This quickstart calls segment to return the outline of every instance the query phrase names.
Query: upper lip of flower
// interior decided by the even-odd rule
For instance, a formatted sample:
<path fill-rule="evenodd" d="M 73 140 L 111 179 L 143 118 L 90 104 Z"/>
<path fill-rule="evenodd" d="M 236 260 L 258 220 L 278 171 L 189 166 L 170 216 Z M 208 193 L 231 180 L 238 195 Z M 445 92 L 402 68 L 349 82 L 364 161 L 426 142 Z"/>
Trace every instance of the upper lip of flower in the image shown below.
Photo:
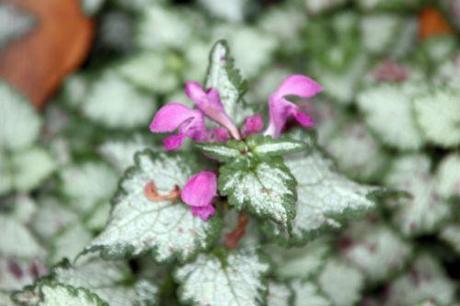
<path fill-rule="evenodd" d="M 287 121 L 290 117 L 294 117 L 298 123 L 304 126 L 311 126 L 313 123 L 312 119 L 307 115 L 303 113 L 297 105 L 287 100 L 285 97 L 290 95 L 297 96 L 304 98 L 310 98 L 322 91 L 322 86 L 315 81 L 308 77 L 303 75 L 291 75 L 285 79 L 273 94 L 269 97 L 269 108 L 270 122 L 265 134 L 273 137 L 277 137 L 279 136 Z"/>
<path fill-rule="evenodd" d="M 186 81 L 184 90 L 187 96 L 196 104 L 197 108 L 203 112 L 207 117 L 213 120 L 228 129 L 233 138 L 240 139 L 240 136 L 238 130 L 230 118 L 227 114 L 223 105 L 221 101 L 219 93 L 216 89 L 212 88 L 206 91 L 202 87 L 198 82 L 192 81 Z"/>
<path fill-rule="evenodd" d="M 171 102 L 163 106 L 155 115 L 150 125 L 150 131 L 157 133 L 162 133 L 178 131 L 178 135 L 169 137 L 165 144 L 166 149 L 170 150 L 179 148 L 182 144 L 183 139 L 187 137 L 199 141 L 226 141 L 225 135 L 218 135 L 216 130 L 208 131 L 205 125 L 205 116 L 211 119 L 227 129 L 231 136 L 235 139 L 241 139 L 240 132 L 226 112 L 218 91 L 213 88 L 206 90 L 196 81 L 186 81 L 184 89 L 185 93 L 196 105 L 196 110 L 178 102 Z M 264 134 L 279 137 L 288 119 L 292 117 L 303 126 L 312 126 L 313 120 L 295 104 L 287 100 L 286 96 L 292 95 L 304 98 L 310 98 L 322 91 L 321 85 L 305 75 L 291 75 L 285 79 L 269 98 L 269 114 L 270 122 Z M 243 136 L 253 133 L 258 133 L 263 126 L 263 121 L 259 116 L 253 115 L 254 123 L 246 121 L 243 130 Z"/>

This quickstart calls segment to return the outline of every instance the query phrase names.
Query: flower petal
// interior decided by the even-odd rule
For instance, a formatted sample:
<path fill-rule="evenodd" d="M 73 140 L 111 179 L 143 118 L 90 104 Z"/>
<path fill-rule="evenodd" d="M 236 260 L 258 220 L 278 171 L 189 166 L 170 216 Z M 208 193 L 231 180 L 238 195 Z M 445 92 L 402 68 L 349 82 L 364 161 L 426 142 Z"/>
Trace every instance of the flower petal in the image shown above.
<path fill-rule="evenodd" d="M 229 140 L 230 138 L 230 136 L 228 130 L 224 128 L 216 128 L 210 131 L 210 141 L 219 142 L 225 142 Z"/>
<path fill-rule="evenodd" d="M 186 135 L 182 134 L 177 134 L 175 135 L 171 135 L 163 139 L 163 141 L 164 149 L 167 151 L 172 151 L 180 149 L 182 147 L 184 139 L 186 138 Z"/>
<path fill-rule="evenodd" d="M 207 205 L 209 206 L 199 207 L 191 207 L 191 211 L 194 216 L 198 216 L 200 218 L 204 221 L 207 221 L 210 217 L 214 215 L 216 210 L 215 209 L 213 205 Z"/>
<path fill-rule="evenodd" d="M 306 76 L 302 75 L 291 75 L 284 80 L 278 88 L 271 96 L 275 99 L 280 99 L 286 96 L 291 95 L 298 96 L 304 98 L 309 98 L 314 96 L 322 91 L 322 86 L 312 79 Z"/>
<path fill-rule="evenodd" d="M 159 110 L 155 115 L 150 125 L 150 131 L 156 133 L 160 133 L 171 132 L 179 128 L 184 122 L 191 121 L 196 121 L 202 114 L 198 111 L 190 108 L 180 103 L 173 102 L 167 104 L 161 108 Z"/>
<path fill-rule="evenodd" d="M 203 171 L 198 173 L 191 177 L 184 187 L 181 192 L 181 198 L 183 202 L 190 206 L 195 207 L 203 207 L 211 205 L 213 199 L 217 194 L 217 181 L 215 172 Z"/>
<path fill-rule="evenodd" d="M 242 129 L 242 133 L 243 137 L 245 137 L 252 134 L 255 134 L 260 133 L 264 126 L 263 118 L 260 114 L 256 114 L 251 116 L 250 116 L 245 119 L 244 124 Z"/>
<path fill-rule="evenodd" d="M 285 99 L 285 96 L 292 95 L 299 96 L 303 98 L 308 98 L 314 96 L 322 90 L 321 86 L 313 80 L 306 76 L 300 75 L 292 75 L 285 79 L 275 92 L 269 97 L 269 108 L 270 122 L 265 134 L 275 137 L 279 136 L 287 121 L 292 116 L 303 126 L 307 127 L 313 125 L 312 119 L 307 115 L 301 112 L 297 105 Z"/>
<path fill-rule="evenodd" d="M 313 118 L 307 114 L 298 110 L 294 113 L 294 116 L 296 120 L 301 126 L 306 127 L 312 127 L 314 124 Z"/>
<path fill-rule="evenodd" d="M 220 96 L 217 90 L 212 88 L 207 92 L 205 92 L 201 85 L 197 82 L 193 81 L 186 81 L 185 88 L 185 92 L 188 97 L 193 101 L 194 101 L 198 108 L 200 110 L 207 116 L 229 130 L 230 133 L 234 138 L 239 139 L 240 138 L 238 130 L 230 118 L 226 113 L 223 105 L 221 101 Z"/>

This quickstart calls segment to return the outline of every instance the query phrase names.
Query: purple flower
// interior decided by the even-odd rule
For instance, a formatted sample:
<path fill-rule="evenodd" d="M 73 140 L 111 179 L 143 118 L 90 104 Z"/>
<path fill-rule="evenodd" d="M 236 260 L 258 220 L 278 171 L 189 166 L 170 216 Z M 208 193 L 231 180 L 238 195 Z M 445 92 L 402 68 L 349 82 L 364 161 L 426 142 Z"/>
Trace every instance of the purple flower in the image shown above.
<path fill-rule="evenodd" d="M 297 96 L 304 98 L 310 98 L 322 91 L 322 86 L 307 76 L 299 75 L 292 75 L 285 79 L 274 93 L 269 97 L 269 112 L 270 122 L 265 134 L 274 137 L 278 137 L 289 118 L 293 118 L 301 125 L 305 127 L 309 127 L 313 125 L 313 121 L 311 117 L 301 111 L 299 106 L 287 100 L 285 97 L 290 95 Z"/>
<path fill-rule="evenodd" d="M 231 136 L 236 139 L 240 139 L 239 131 L 226 113 L 217 90 L 211 88 L 205 92 L 199 83 L 192 81 L 187 81 L 185 87 L 185 93 L 191 100 L 195 102 L 197 109 L 193 109 L 185 105 L 175 102 L 171 102 L 162 107 L 155 115 L 150 125 L 150 131 L 154 133 L 169 133 L 177 131 L 177 134 L 170 135 L 163 140 L 164 146 L 167 151 L 176 150 L 180 148 L 186 138 L 190 138 L 198 142 L 211 141 L 223 142 L 228 140 Z M 219 124 L 224 128 L 217 128 L 210 130 L 206 130 L 205 119 L 205 115 Z"/>
<path fill-rule="evenodd" d="M 204 121 L 204 116 L 200 111 L 192 109 L 182 104 L 173 102 L 165 105 L 156 113 L 150 125 L 150 131 L 157 133 L 164 133 L 173 132 L 177 130 L 178 134 L 170 136 L 163 140 L 166 150 L 174 150 L 180 148 L 184 139 L 187 138 L 191 138 L 197 141 L 201 141 L 205 139 L 207 134 Z"/>
<path fill-rule="evenodd" d="M 212 202 L 217 193 L 217 181 L 215 172 L 203 171 L 196 174 L 190 178 L 184 187 L 181 192 L 181 198 L 184 203 L 191 207 L 192 214 L 201 218 L 202 220 L 207 221 L 216 212 Z"/>
<path fill-rule="evenodd" d="M 193 101 L 194 101 L 199 110 L 200 110 L 208 117 L 218 123 L 224 127 L 229 131 L 233 138 L 240 139 L 240 136 L 238 130 L 229 117 L 226 113 L 223 105 L 220 99 L 220 96 L 217 90 L 212 88 L 205 92 L 199 83 L 194 81 L 186 81 L 185 90 L 185 94 Z"/>
<path fill-rule="evenodd" d="M 259 114 L 255 114 L 246 118 L 243 125 L 241 133 L 243 137 L 246 137 L 250 135 L 260 133 L 262 130 L 264 126 L 263 117 Z"/>

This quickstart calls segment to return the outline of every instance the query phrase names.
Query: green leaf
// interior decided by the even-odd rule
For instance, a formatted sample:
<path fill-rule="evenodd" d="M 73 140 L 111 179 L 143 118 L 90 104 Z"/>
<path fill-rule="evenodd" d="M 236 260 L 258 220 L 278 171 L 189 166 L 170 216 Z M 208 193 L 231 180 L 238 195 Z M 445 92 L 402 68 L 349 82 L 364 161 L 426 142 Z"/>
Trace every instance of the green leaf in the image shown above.
<path fill-rule="evenodd" d="M 388 162 L 388 157 L 377 139 L 370 133 L 368 128 L 363 124 L 359 122 L 349 122 L 340 126 L 337 131 L 325 142 L 322 146 L 327 152 L 336 162 L 339 170 L 353 178 L 360 179 L 364 181 L 368 181 L 373 178 L 378 179 L 382 171 Z"/>
<path fill-rule="evenodd" d="M 107 128 L 116 129 L 129 129 L 145 125 L 151 117 L 156 107 L 156 102 L 151 97 L 128 82 L 115 70 L 107 70 L 99 77 L 91 83 L 86 97 L 84 102 L 81 106 L 81 110 L 84 116 L 101 125 Z"/>
<path fill-rule="evenodd" d="M 0 305 L 7 306 L 17 306 L 12 300 L 9 294 L 0 290 Z"/>
<path fill-rule="evenodd" d="M 81 264 L 72 267 L 69 263 L 65 262 L 55 267 L 52 272 L 53 279 L 60 283 L 68 285 L 77 288 L 85 288 L 96 294 L 111 306 L 116 306 L 135 305 L 144 306 L 156 304 L 156 296 L 158 289 L 151 283 L 141 279 L 134 282 L 132 281 L 133 275 L 129 272 L 129 268 L 124 264 L 106 261 L 96 258 L 92 258 Z"/>
<path fill-rule="evenodd" d="M 238 123 L 240 123 L 245 116 L 245 113 L 242 98 L 247 89 L 247 83 L 241 76 L 239 71 L 234 66 L 230 51 L 226 42 L 220 39 L 214 46 L 211 51 L 207 75 L 205 85 L 208 88 L 214 88 L 218 90 L 225 109 L 226 113 Z"/>
<path fill-rule="evenodd" d="M 277 246 L 270 246 L 267 251 L 271 258 L 274 264 L 274 272 L 277 278 L 282 280 L 301 279 L 309 279 L 316 276 L 321 270 L 326 262 L 327 257 L 331 252 L 331 245 L 328 240 L 319 239 L 309 242 L 306 246 L 298 247 L 292 247 L 288 248 Z"/>
<path fill-rule="evenodd" d="M 431 173 L 431 160 L 425 155 L 415 154 L 404 155 L 394 161 L 385 179 L 386 185 L 397 190 L 401 190 L 409 193 L 410 197 L 401 197 L 393 201 L 386 202 L 387 206 L 393 208 L 393 221 L 398 227 L 403 234 L 408 236 L 432 233 L 451 215 L 451 209 L 447 202 L 436 192 L 434 179 Z"/>
<path fill-rule="evenodd" d="M 341 221 L 373 208 L 376 205 L 370 197 L 381 190 L 379 188 L 358 184 L 337 173 L 334 169 L 331 160 L 327 159 L 318 151 L 314 151 L 308 154 L 306 153 L 300 153 L 284 161 L 297 182 L 297 194 L 298 200 L 295 206 L 295 217 L 292 222 L 292 229 L 288 233 L 279 228 L 267 223 L 265 227 L 266 231 L 277 236 L 283 240 L 291 244 L 295 244 L 302 243 L 320 230 L 328 227 L 337 228 L 341 227 Z"/>
<path fill-rule="evenodd" d="M 27 147 L 36 141 L 42 125 L 41 119 L 33 108 L 31 103 L 24 97 L 10 87 L 5 83 L 0 80 L 0 148 L 3 149 L 16 150 Z"/>
<path fill-rule="evenodd" d="M 68 258 L 73 261 L 78 255 L 93 238 L 93 234 L 78 221 L 74 223 L 69 225 L 55 236 L 53 238 L 50 244 L 50 251 L 49 262 L 54 264 L 60 261 L 64 258 Z"/>
<path fill-rule="evenodd" d="M 446 225 L 441 231 L 440 234 L 440 238 L 444 241 L 450 245 L 457 254 L 460 254 L 460 224 L 456 223 Z"/>
<path fill-rule="evenodd" d="M 305 143 L 300 141 L 295 140 L 284 137 L 275 139 L 269 136 L 255 135 L 247 138 L 247 143 L 250 151 L 257 155 L 262 157 L 267 156 L 283 156 L 290 153 L 294 153 L 304 151 L 307 147 Z"/>
<path fill-rule="evenodd" d="M 39 283 L 34 287 L 22 292 L 16 293 L 14 297 L 16 301 L 25 306 L 65 306 L 69 305 L 90 306 L 110 306 L 95 294 L 83 288 L 75 288 L 71 286 L 61 284 L 53 281 L 46 280 Z"/>
<path fill-rule="evenodd" d="M 93 161 L 88 161 L 80 164 L 71 164 L 62 169 L 59 173 L 61 181 L 61 193 L 65 195 L 71 207 L 81 213 L 89 213 L 100 203 L 104 202 L 109 206 L 110 199 L 116 191 L 118 179 L 117 173 L 104 163 Z"/>
<path fill-rule="evenodd" d="M 84 290 L 89 294 L 98 298 L 98 301 L 104 305 L 117 306 L 133 305 L 144 306 L 148 306 L 156 304 L 156 295 L 158 290 L 156 286 L 142 279 L 133 282 L 133 277 L 127 265 L 120 263 L 105 261 L 94 257 L 92 258 L 84 258 L 83 261 L 73 266 L 66 260 L 53 267 L 49 275 L 39 280 L 32 286 L 27 287 L 21 292 L 14 294 L 15 300 L 27 302 L 26 305 L 35 305 L 34 300 L 41 297 L 36 293 L 40 293 L 44 286 L 54 285 L 63 286 L 72 290 L 76 288 Z M 80 304 L 65 303 L 63 302 L 63 306 Z"/>
<path fill-rule="evenodd" d="M 405 268 L 406 264 L 412 255 L 412 246 L 404 240 L 393 230 L 389 227 L 382 224 L 378 224 L 373 220 L 369 222 L 364 222 L 353 223 L 349 229 L 344 234 L 345 239 L 350 240 L 349 247 L 342 248 L 342 252 L 345 258 L 364 273 L 368 280 L 375 282 L 381 282 Z"/>
<path fill-rule="evenodd" d="M 27 192 L 35 188 L 55 170 L 56 164 L 48 152 L 42 148 L 34 146 L 16 151 L 13 154 L 0 151 L 0 175 L 2 179 L 0 182 L 0 194 L 6 193 L 12 191 Z"/>
<path fill-rule="evenodd" d="M 2 239 L 0 239 L 0 256 L 22 258 L 43 258 L 46 252 L 28 228 L 18 220 L 8 214 L 0 214 L 0 231 L 2 234 Z"/>
<path fill-rule="evenodd" d="M 359 85 L 362 80 L 362 76 L 365 74 L 368 64 L 368 60 L 365 54 L 361 54 L 347 62 L 347 65 L 343 71 L 335 71 L 337 69 L 325 68 L 321 65 L 313 66 L 313 70 L 317 76 L 319 83 L 323 85 L 323 87 L 328 89 L 328 94 L 338 103 L 344 105 L 348 105 L 352 103 L 356 94 Z M 337 51 L 337 49 L 332 49 L 330 52 L 334 55 L 333 51 Z"/>
<path fill-rule="evenodd" d="M 38 236 L 43 241 L 50 241 L 56 235 L 68 226 L 78 222 L 79 218 L 78 214 L 67 207 L 62 200 L 50 196 L 47 196 L 39 198 L 38 203 L 39 208 L 30 221 L 31 228 Z"/>
<path fill-rule="evenodd" d="M 384 143 L 395 148 L 403 150 L 412 150 L 420 148 L 424 143 L 424 139 L 422 134 L 413 115 L 412 98 L 422 90 L 423 79 L 419 81 L 409 82 L 401 84 L 379 84 L 365 89 L 360 92 L 357 97 L 357 102 L 359 109 L 363 112 L 365 121 L 369 126 Z"/>
<path fill-rule="evenodd" d="M 448 148 L 458 146 L 460 143 L 460 89 L 454 90 L 447 88 L 437 88 L 432 92 L 415 98 L 414 103 L 417 120 L 428 140 L 437 145 Z"/>
<path fill-rule="evenodd" d="M 333 305 L 329 299 L 323 294 L 316 284 L 310 281 L 304 281 L 296 280 L 291 283 L 294 293 L 294 299 L 293 306 L 331 306 Z"/>
<path fill-rule="evenodd" d="M 238 165 L 228 164 L 221 167 L 218 185 L 221 195 L 228 196 L 228 202 L 239 211 L 243 210 L 248 211 L 261 218 L 269 218 L 280 225 L 284 228 L 289 227 L 291 220 L 295 217 L 296 187 L 296 182 L 289 170 L 280 159 L 268 161 L 263 161 L 252 159 L 252 164 L 247 167 L 239 167 Z"/>
<path fill-rule="evenodd" d="M 180 80 L 174 68 L 174 65 L 177 60 L 174 54 L 163 53 L 151 51 L 149 52 L 144 52 L 130 56 L 127 60 L 119 64 L 116 68 L 122 76 L 135 85 L 143 89 L 156 94 L 165 94 L 171 92 L 180 86 Z"/>
<path fill-rule="evenodd" d="M 228 41 L 232 51 L 232 54 L 239 66 L 243 76 L 252 79 L 257 77 L 264 72 L 262 69 L 270 65 L 273 59 L 273 56 L 277 46 L 277 42 L 274 36 L 270 31 L 266 32 L 254 26 L 239 24 L 233 24 L 229 23 L 225 24 L 222 23 L 211 31 L 213 39 L 219 39 L 224 38 Z M 251 53 L 247 51 L 251 49 Z"/>
<path fill-rule="evenodd" d="M 205 155 L 209 157 L 217 160 L 221 162 L 230 162 L 234 160 L 243 156 L 241 151 L 247 150 L 247 146 L 242 142 L 230 141 L 226 143 L 211 142 L 205 143 L 201 143 L 196 145 Z"/>
<path fill-rule="evenodd" d="M 149 148 L 150 149 L 155 151 L 160 150 L 160 147 L 155 145 L 149 138 L 138 135 L 129 136 L 129 138 L 124 140 L 120 139 L 121 140 L 110 139 L 101 144 L 98 150 L 105 160 L 110 163 L 112 167 L 122 174 L 127 169 L 134 164 L 134 157 L 135 153 Z"/>
<path fill-rule="evenodd" d="M 194 20 L 190 18 L 190 10 L 182 11 L 179 9 L 166 6 L 158 3 L 147 2 L 142 4 L 128 4 L 131 6 L 139 6 L 140 12 L 140 16 L 137 27 L 136 40 L 137 45 L 142 49 L 159 50 L 164 52 L 163 54 L 172 49 L 176 49 L 180 50 L 185 49 L 185 44 L 190 42 L 193 33 L 193 29 L 197 29 L 198 24 L 191 24 Z M 126 6 L 123 1 L 116 1 L 121 3 L 121 5 Z"/>
<path fill-rule="evenodd" d="M 386 305 L 412 305 L 426 299 L 430 299 L 436 303 L 443 305 L 452 305 L 456 300 L 455 296 L 456 288 L 456 284 L 445 274 L 443 266 L 434 258 L 427 254 L 420 254 L 415 260 L 412 266 L 408 272 L 400 277 L 390 284 L 386 301 Z"/>
<path fill-rule="evenodd" d="M 442 197 L 447 198 L 451 198 L 456 197 L 460 198 L 460 154 L 456 153 L 451 153 L 442 160 L 439 165 L 436 174 L 435 178 L 436 184 L 436 190 Z"/>
<path fill-rule="evenodd" d="M 335 306 L 351 306 L 356 304 L 361 298 L 361 292 L 364 287 L 364 277 L 359 271 L 336 259 L 330 259 L 319 276 L 318 280 L 320 287 L 324 293 L 328 296 Z"/>
<path fill-rule="evenodd" d="M 29 191 L 36 187 L 55 170 L 57 165 L 50 154 L 42 148 L 38 147 L 32 147 L 17 153 L 12 156 L 11 163 L 14 189 L 23 192 Z"/>
<path fill-rule="evenodd" d="M 225 143 L 205 143 L 197 144 L 197 147 L 206 155 L 219 161 L 228 163 L 240 159 L 245 159 L 257 156 L 261 158 L 267 158 L 275 156 L 280 156 L 305 150 L 307 146 L 304 142 L 291 139 L 285 137 L 274 139 L 270 136 L 254 135 L 243 141 L 238 141 L 232 140 Z"/>
<path fill-rule="evenodd" d="M 364 15 L 360 21 L 360 28 L 364 45 L 367 51 L 374 53 L 381 53 L 386 51 L 397 37 L 397 33 L 402 24 L 403 20 L 400 16 L 393 14 L 379 14 Z"/>
<path fill-rule="evenodd" d="M 268 286 L 267 302 L 267 306 L 290 306 L 293 298 L 293 293 L 290 287 L 284 283 L 272 281 L 269 281 Z"/>
<path fill-rule="evenodd" d="M 108 224 L 99 236 L 87 247 L 85 251 L 103 250 L 102 255 L 113 257 L 122 257 L 126 255 L 137 255 L 149 251 L 153 253 L 155 259 L 161 262 L 170 259 L 175 256 L 182 260 L 189 258 L 201 250 L 206 249 L 220 231 L 220 217 L 216 215 L 206 222 L 197 217 L 193 216 L 188 206 L 179 201 L 172 203 L 168 201 L 151 201 L 144 194 L 144 187 L 152 181 L 156 185 L 158 193 L 162 195 L 168 194 L 178 186 L 183 187 L 194 171 L 191 167 L 195 162 L 188 158 L 189 154 L 185 153 L 178 154 L 154 153 L 149 150 L 136 154 L 136 165 L 128 170 L 120 185 L 120 190 L 114 204 Z"/>
<path fill-rule="evenodd" d="M 214 305 L 225 306 L 237 305 L 254 306 L 265 304 L 265 297 L 267 289 L 267 285 L 263 279 L 269 269 L 269 265 L 256 254 L 251 251 L 232 251 L 220 258 L 214 255 L 209 255 L 201 254 L 194 261 L 183 266 L 177 269 L 175 276 L 176 280 L 180 283 L 179 291 L 179 295 L 182 302 L 198 306 Z"/>
<path fill-rule="evenodd" d="M 421 0 L 358 0 L 356 1 L 360 8 L 367 11 L 380 10 L 401 10 L 413 8 L 420 4 Z"/>

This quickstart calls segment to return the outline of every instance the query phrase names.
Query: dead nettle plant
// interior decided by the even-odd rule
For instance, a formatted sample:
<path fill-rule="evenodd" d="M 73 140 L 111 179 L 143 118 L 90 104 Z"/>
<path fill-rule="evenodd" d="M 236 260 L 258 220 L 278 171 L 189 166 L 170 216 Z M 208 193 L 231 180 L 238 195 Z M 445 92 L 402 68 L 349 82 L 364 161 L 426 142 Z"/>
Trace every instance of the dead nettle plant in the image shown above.
<path fill-rule="evenodd" d="M 193 81 L 185 82 L 185 94 L 193 103 L 170 102 L 161 107 L 154 115 L 150 125 L 150 132 L 165 134 L 163 150 L 148 149 L 135 154 L 135 164 L 127 170 L 119 185 L 108 223 L 103 230 L 83 251 L 75 263 L 64 262 L 52 269 L 51 274 L 15 295 L 15 299 L 25 304 L 55 305 L 51 301 L 62 300 L 67 305 L 114 305 L 127 296 L 132 297 L 126 305 L 149 305 L 157 303 L 164 290 L 174 290 L 182 303 L 197 305 L 278 305 L 276 300 L 286 301 L 295 298 L 318 300 L 317 305 L 330 305 L 329 297 L 318 286 L 314 279 L 295 280 L 282 277 L 283 261 L 275 259 L 271 249 L 304 245 L 323 230 L 341 227 L 343 220 L 374 207 L 374 196 L 381 192 L 379 188 L 355 183 L 336 171 L 332 161 L 326 157 L 316 143 L 314 135 L 314 122 L 304 107 L 308 100 L 321 92 L 323 87 L 308 76 L 295 74 L 286 77 L 268 98 L 268 105 L 259 107 L 244 100 L 247 85 L 235 67 L 226 42 L 218 41 L 211 51 L 209 66 L 204 84 Z M 155 282 L 135 278 L 127 288 L 120 289 L 120 272 L 112 267 L 112 260 L 138 257 L 149 253 L 156 266 L 166 266 L 170 286 L 164 286 L 165 279 L 159 279 Z M 303 295 L 292 295 L 297 290 Z"/>

